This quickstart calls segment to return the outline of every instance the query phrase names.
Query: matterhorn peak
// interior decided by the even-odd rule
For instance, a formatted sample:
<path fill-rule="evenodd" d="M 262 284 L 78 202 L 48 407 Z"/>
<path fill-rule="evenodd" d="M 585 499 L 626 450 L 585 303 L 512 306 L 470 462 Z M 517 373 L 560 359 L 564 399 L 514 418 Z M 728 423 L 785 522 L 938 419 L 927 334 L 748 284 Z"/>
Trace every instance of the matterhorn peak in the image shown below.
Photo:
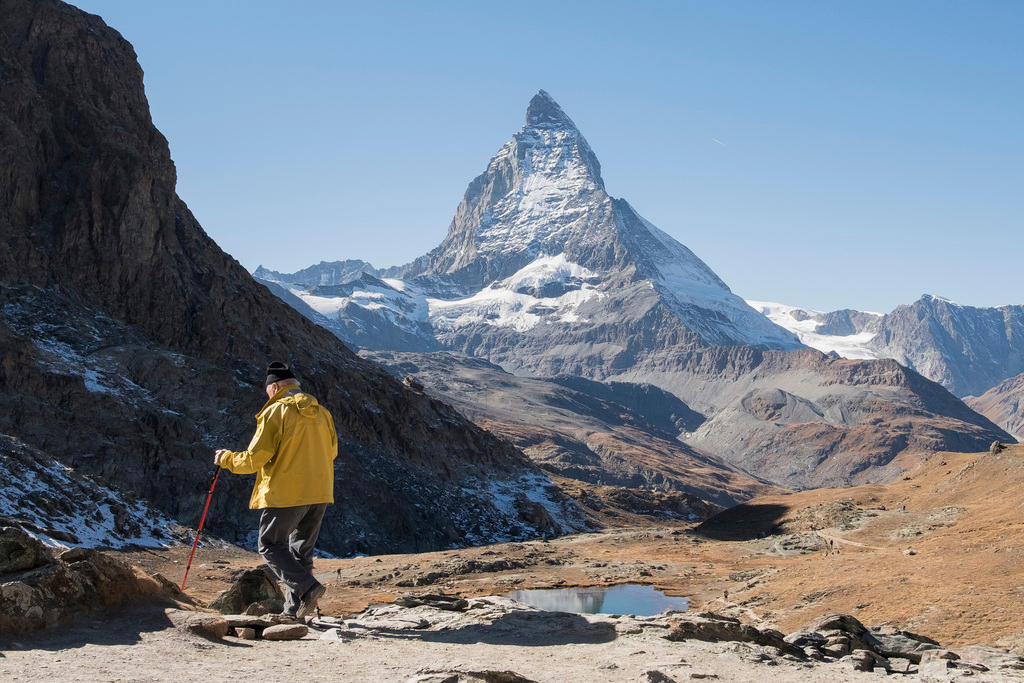
<path fill-rule="evenodd" d="M 529 161 L 522 169 L 524 175 L 539 172 L 550 177 L 572 175 L 579 171 L 578 177 L 588 185 L 593 185 L 603 189 L 600 162 L 575 124 L 548 92 L 542 89 L 530 101 L 527 108 L 525 125 L 512 142 L 500 151 L 496 159 L 501 159 L 503 150 Z"/>
<path fill-rule="evenodd" d="M 551 96 L 542 88 L 530 101 L 526 113 L 526 127 L 557 128 L 577 130 L 574 123 Z"/>
<path fill-rule="evenodd" d="M 541 90 L 529 100 L 524 127 L 499 149 L 484 171 L 470 183 L 444 239 L 436 249 L 391 274 L 407 281 L 422 278 L 419 284 L 438 297 L 463 296 L 459 304 L 434 304 L 432 323 L 437 330 L 456 330 L 469 320 L 495 330 L 514 323 L 523 331 L 544 320 L 545 325 L 614 319 L 615 302 L 638 309 L 659 307 L 710 345 L 747 345 L 771 348 L 793 348 L 801 345 L 793 334 L 775 325 L 730 291 L 726 284 L 689 249 L 639 216 L 624 200 L 613 199 L 605 189 L 600 164 L 581 132 L 548 92 Z"/>

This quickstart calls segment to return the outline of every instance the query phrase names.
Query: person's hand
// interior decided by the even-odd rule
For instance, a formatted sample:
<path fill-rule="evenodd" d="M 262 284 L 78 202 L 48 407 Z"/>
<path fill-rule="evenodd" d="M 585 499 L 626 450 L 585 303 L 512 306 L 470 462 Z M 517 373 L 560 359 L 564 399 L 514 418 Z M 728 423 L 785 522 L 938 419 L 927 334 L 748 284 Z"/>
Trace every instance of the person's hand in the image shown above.
<path fill-rule="evenodd" d="M 229 452 L 227 449 L 218 449 L 214 455 L 214 464 L 217 466 L 221 466 L 221 462 L 224 455 Z"/>

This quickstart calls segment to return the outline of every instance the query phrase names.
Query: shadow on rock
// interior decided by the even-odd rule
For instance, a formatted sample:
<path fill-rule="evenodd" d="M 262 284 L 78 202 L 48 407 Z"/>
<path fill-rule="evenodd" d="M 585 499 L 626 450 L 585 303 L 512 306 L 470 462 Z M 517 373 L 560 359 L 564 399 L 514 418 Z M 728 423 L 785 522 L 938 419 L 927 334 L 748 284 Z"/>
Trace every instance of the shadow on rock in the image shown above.
<path fill-rule="evenodd" d="M 557 612 L 527 611 L 514 611 L 502 615 L 490 623 L 471 624 L 455 629 L 435 631 L 413 631 L 399 628 L 373 627 L 373 633 L 378 636 L 421 640 L 428 642 L 456 644 L 466 644 L 481 643 L 497 645 L 540 646 L 575 644 L 589 644 L 609 642 L 615 639 L 617 634 L 613 625 L 608 623 L 591 623 L 580 615 Z"/>
<path fill-rule="evenodd" d="M 780 521 L 789 510 L 786 506 L 775 504 L 742 504 L 723 511 L 705 521 L 693 529 L 693 533 L 710 539 L 724 541 L 744 541 L 762 538 L 783 533 Z"/>

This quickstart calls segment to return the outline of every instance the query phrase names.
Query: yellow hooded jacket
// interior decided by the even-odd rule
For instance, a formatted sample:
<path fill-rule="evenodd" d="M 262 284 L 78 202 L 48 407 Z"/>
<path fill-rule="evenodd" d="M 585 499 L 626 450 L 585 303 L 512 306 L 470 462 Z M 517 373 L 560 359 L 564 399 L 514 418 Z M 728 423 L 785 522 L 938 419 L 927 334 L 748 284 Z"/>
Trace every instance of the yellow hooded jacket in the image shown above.
<path fill-rule="evenodd" d="M 270 399 L 256 416 L 257 429 L 246 451 L 225 453 L 221 460 L 221 466 L 236 474 L 258 474 L 249 505 L 250 509 L 288 507 L 333 502 L 333 462 L 337 455 L 337 436 L 332 416 L 315 398 L 292 385 L 283 388 Z"/>

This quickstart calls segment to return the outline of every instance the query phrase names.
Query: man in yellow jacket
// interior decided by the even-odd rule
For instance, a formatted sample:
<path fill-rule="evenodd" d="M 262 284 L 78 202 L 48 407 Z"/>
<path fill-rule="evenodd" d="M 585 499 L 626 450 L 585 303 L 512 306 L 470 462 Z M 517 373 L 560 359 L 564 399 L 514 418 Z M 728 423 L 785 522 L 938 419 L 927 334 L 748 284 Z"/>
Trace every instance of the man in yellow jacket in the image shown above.
<path fill-rule="evenodd" d="M 310 614 L 326 589 L 312 576 L 313 552 L 327 505 L 333 502 L 333 462 L 337 455 L 337 435 L 331 414 L 312 396 L 303 392 L 289 367 L 285 363 L 273 362 L 268 366 L 266 382 L 267 402 L 256 416 L 257 429 L 246 451 L 239 452 L 217 449 L 214 459 L 216 464 L 236 474 L 257 474 L 249 508 L 261 510 L 258 545 L 259 553 L 286 587 L 284 613 L 301 618 Z"/>

